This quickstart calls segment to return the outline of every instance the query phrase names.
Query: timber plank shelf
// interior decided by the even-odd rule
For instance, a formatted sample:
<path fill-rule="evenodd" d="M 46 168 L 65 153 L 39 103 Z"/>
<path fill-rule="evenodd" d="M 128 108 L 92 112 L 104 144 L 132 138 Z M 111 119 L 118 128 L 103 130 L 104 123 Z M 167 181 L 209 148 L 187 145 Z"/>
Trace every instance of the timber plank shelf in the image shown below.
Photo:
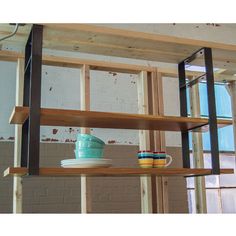
<path fill-rule="evenodd" d="M 62 168 L 39 168 L 39 176 L 78 176 L 82 175 L 95 176 L 132 176 L 145 175 L 168 176 L 184 176 L 189 177 L 193 176 L 212 175 L 212 169 L 205 169 L 175 168 L 131 168 L 85 168 Z M 4 172 L 4 177 L 11 175 L 15 175 L 20 176 L 28 175 L 28 169 L 20 167 L 8 167 Z M 222 174 L 233 174 L 235 170 L 231 169 L 221 169 L 220 172 Z"/>
<path fill-rule="evenodd" d="M 186 131 L 200 128 L 203 132 L 207 130 L 208 123 L 208 119 L 204 118 L 174 117 L 176 116 L 160 116 L 146 115 L 134 114 L 122 113 L 100 112 L 91 111 L 71 110 L 59 109 L 41 108 L 41 125 L 48 126 L 65 126 L 103 128 L 137 129 L 148 130 L 182 131 Z M 12 124 L 23 124 L 27 119 L 29 115 L 29 108 L 16 106 L 14 108 L 9 121 Z M 218 120 L 218 127 L 223 127 L 232 124 L 232 120 Z"/>

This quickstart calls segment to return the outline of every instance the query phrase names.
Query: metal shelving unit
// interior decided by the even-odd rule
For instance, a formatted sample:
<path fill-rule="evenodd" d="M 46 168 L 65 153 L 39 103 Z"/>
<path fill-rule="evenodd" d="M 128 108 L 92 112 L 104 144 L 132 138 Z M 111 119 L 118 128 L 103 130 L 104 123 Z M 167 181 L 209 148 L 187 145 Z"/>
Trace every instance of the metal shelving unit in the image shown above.
<path fill-rule="evenodd" d="M 226 120 L 217 120 L 216 115 L 214 88 L 214 80 L 211 48 L 204 47 L 186 59 L 179 63 L 180 94 L 181 112 L 181 117 L 166 117 L 153 113 L 142 115 L 116 113 L 110 113 L 86 111 L 76 111 L 41 108 L 41 71 L 43 62 L 56 65 L 60 64 L 63 66 L 67 62 L 53 62 L 53 59 L 48 60 L 42 57 L 43 37 L 44 25 L 33 25 L 25 48 L 24 92 L 23 106 L 16 107 L 13 112 L 10 121 L 15 124 L 22 124 L 22 136 L 21 163 L 20 167 L 9 167 L 5 172 L 5 176 L 11 175 L 22 176 L 35 176 L 39 175 L 48 176 L 70 176 L 87 175 L 106 176 L 110 175 L 121 176 L 145 175 L 156 176 L 185 176 L 189 177 L 216 174 L 229 174 L 233 173 L 233 169 L 220 169 L 219 162 L 219 156 L 217 132 L 217 128 L 223 126 L 232 124 L 232 121 Z M 159 169 L 119 168 L 99 169 L 94 170 L 88 169 L 40 168 L 39 152 L 40 136 L 40 125 L 75 125 L 79 127 L 121 128 L 129 129 L 164 130 L 181 131 L 182 135 L 183 168 L 174 169 L 170 168 L 161 170 Z M 187 117 L 187 102 L 186 91 L 187 87 L 199 81 L 200 77 L 190 83 L 186 83 L 186 74 L 185 65 L 200 56 L 204 55 L 204 59 L 206 70 L 205 76 L 207 83 L 209 115 L 209 119 Z M 209 126 L 211 140 L 212 160 L 212 169 L 208 169 L 190 168 L 189 147 L 189 142 L 188 137 L 189 131 L 200 131 L 207 126 Z M 110 67 L 95 64 L 97 65 L 92 65 L 92 68 L 105 70 L 112 67 L 116 71 L 123 71 L 118 64 L 114 64 Z M 138 73 L 142 72 L 143 68 L 139 70 L 137 66 L 124 67 L 124 71 Z M 148 82 L 155 71 L 152 67 L 146 70 Z M 67 63 L 75 67 L 75 61 Z M 123 120 L 117 126 L 117 119 Z M 163 113 L 158 110 L 158 114 Z"/>

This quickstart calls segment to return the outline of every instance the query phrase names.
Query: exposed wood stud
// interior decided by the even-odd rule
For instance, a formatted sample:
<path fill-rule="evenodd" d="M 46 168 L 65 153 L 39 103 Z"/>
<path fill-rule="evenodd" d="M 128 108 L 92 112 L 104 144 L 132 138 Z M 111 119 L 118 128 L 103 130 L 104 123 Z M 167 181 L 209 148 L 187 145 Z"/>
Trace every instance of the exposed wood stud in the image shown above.
<path fill-rule="evenodd" d="M 81 106 L 81 110 L 88 111 L 90 111 L 90 69 L 88 65 L 84 65 L 81 69 L 80 80 L 80 92 Z M 81 133 L 90 133 L 90 129 L 85 127 L 86 128 L 81 128 Z"/>
<path fill-rule="evenodd" d="M 156 83 L 155 78 L 155 72 L 148 72 L 147 74 L 147 78 L 148 102 L 148 114 L 153 115 L 159 114 L 157 112 L 158 107 L 157 102 L 158 101 L 154 99 L 156 94 L 157 94 L 157 91 L 155 91 L 156 87 L 155 88 Z M 155 213 L 159 213 L 159 205 L 162 205 L 162 197 L 161 197 L 158 195 L 159 191 L 157 190 L 159 185 L 158 186 L 158 182 L 156 176 L 152 176 L 151 179 L 152 202 L 152 212 Z M 150 145 L 150 150 L 155 150 L 156 140 L 156 134 L 158 131 L 151 130 L 149 131 Z"/>
<path fill-rule="evenodd" d="M 233 125 L 234 141 L 234 147 L 235 153 L 234 157 L 235 157 L 236 153 L 236 81 L 231 81 L 233 82 L 228 83 L 228 85 L 226 85 L 227 91 L 229 92 L 231 100 L 231 107 L 232 111 Z M 222 210 L 222 205 L 221 190 L 219 190 L 219 194 L 221 207 L 221 212 Z M 236 167 L 236 162 L 235 158 L 234 159 L 235 165 Z"/>
<path fill-rule="evenodd" d="M 81 68 L 85 64 L 90 66 L 90 70 L 107 71 L 117 72 L 122 73 L 126 73 L 137 74 L 143 71 L 151 72 L 156 71 L 154 67 L 139 65 L 134 65 L 121 63 L 117 63 L 104 61 L 100 61 L 84 59 L 79 58 L 63 57 L 47 55 L 43 55 L 42 61 L 43 65 L 54 66 L 73 68 Z M 236 77 L 234 76 L 234 72 L 223 69 L 214 73 L 214 77 L 215 81 L 219 82 L 226 81 L 235 81 Z M 23 54 L 16 52 L 1 50 L 0 53 L 0 61 L 17 61 L 18 58 L 24 58 Z M 178 71 L 174 68 L 164 68 L 158 67 L 158 71 L 162 74 L 162 76 L 168 77 L 172 77 L 177 78 L 178 76 Z M 186 71 L 186 76 L 194 76 L 199 77 L 202 73 L 195 71 Z"/>
<path fill-rule="evenodd" d="M 156 74 L 157 87 L 158 99 L 158 115 L 164 116 L 164 105 L 163 86 L 163 78 L 161 73 L 160 73 L 157 68 L 155 75 Z M 160 191 L 162 192 L 163 206 L 162 211 L 163 209 L 163 213 L 168 213 L 169 211 L 168 191 L 168 178 L 166 177 L 161 177 L 161 186 L 162 190 Z M 157 149 L 161 151 L 166 151 L 165 132 L 163 131 L 159 131 L 159 139 L 160 145 Z"/>
<path fill-rule="evenodd" d="M 234 149 L 236 152 L 236 81 L 231 81 L 233 82 L 228 83 L 227 87 L 231 98 L 231 105 L 232 113 L 233 123 L 234 139 Z"/>
<path fill-rule="evenodd" d="M 153 212 L 152 199 L 152 190 L 151 177 L 149 176 L 142 176 L 140 177 L 141 197 L 141 212 L 144 213 L 151 213 Z M 139 74 L 139 75 L 137 83 L 138 93 L 138 110 L 140 114 L 147 114 L 149 113 L 148 106 L 148 87 L 147 76 L 147 72 L 143 71 Z M 139 149 L 142 150 L 150 150 L 150 136 L 149 131 L 144 130 L 140 130 L 139 133 Z"/>
<path fill-rule="evenodd" d="M 205 178 L 203 177 L 196 177 L 194 178 L 195 188 L 195 192 L 196 212 L 199 213 L 207 213 L 206 193 L 205 184 Z M 203 151 L 202 134 L 198 132 L 194 132 L 193 131 L 192 136 L 193 158 L 194 168 L 204 168 L 204 155 Z M 199 89 L 199 85 L 198 83 L 193 86 L 190 87 L 189 95 L 190 93 L 191 115 L 193 117 L 199 117 L 201 116 L 200 111 L 200 104 Z M 195 78 L 190 78 L 193 79 Z"/>
<path fill-rule="evenodd" d="M 17 106 L 21 106 L 23 105 L 24 75 L 24 59 L 20 58 L 17 62 L 16 81 L 16 100 L 15 102 Z M 14 176 L 13 181 L 13 213 L 22 213 L 22 178 L 17 176 Z M 14 167 L 20 167 L 21 163 L 21 147 L 22 129 L 22 125 L 15 125 L 15 131 L 14 152 Z"/>
<path fill-rule="evenodd" d="M 90 110 L 90 69 L 88 65 L 83 65 L 81 69 L 80 78 L 80 98 L 81 102 L 80 107 L 81 105 L 81 110 L 88 111 Z M 91 178 L 84 175 L 81 175 L 81 213 L 88 213 L 92 212 L 91 205 Z M 84 127 L 81 128 L 81 133 L 91 134 L 90 133 L 90 128 Z"/>
<path fill-rule="evenodd" d="M 149 96 L 149 114 L 155 115 L 159 115 L 162 104 L 161 105 L 162 100 L 160 92 L 160 88 L 161 84 L 159 84 L 157 73 L 157 71 L 151 72 L 151 76 L 152 77 L 148 78 L 149 91 L 148 90 Z M 153 205 L 153 212 L 164 213 L 164 202 L 165 200 L 163 194 L 163 187 L 162 183 L 164 178 L 160 177 L 152 176 L 152 190 L 153 194 L 152 197 L 157 199 L 153 200 L 155 199 L 152 200 L 155 205 Z M 160 131 L 150 131 L 151 149 L 154 150 L 161 150 L 163 140 L 162 140 Z"/>

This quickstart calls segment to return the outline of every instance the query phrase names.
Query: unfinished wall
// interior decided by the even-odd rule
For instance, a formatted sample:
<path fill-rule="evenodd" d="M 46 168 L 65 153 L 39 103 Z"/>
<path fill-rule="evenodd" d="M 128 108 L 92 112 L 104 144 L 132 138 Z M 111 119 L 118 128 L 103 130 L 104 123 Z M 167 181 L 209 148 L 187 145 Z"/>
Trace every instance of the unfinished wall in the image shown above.
<path fill-rule="evenodd" d="M 23 179 L 23 213 L 80 213 L 80 177 L 28 177 Z M 93 213 L 140 213 L 140 186 L 139 177 L 93 177 L 91 186 L 92 200 L 91 208 Z M 59 166 L 60 160 L 71 157 L 73 157 L 74 144 L 47 144 L 43 143 L 40 148 L 41 162 L 41 166 Z M 184 178 L 181 177 L 177 178 L 169 178 L 169 201 L 170 213 L 184 213 L 188 212 L 186 186 Z M 113 165 L 117 167 L 128 166 L 137 166 L 137 161 L 136 154 L 138 150 L 138 146 L 126 145 L 107 145 L 105 149 L 105 157 L 113 159 Z M 12 213 L 12 185 L 13 181 L 12 177 L 4 178 L 0 175 L 0 213 Z M 0 142 L 0 172 L 2 173 L 4 169 L 13 164 L 13 142 Z M 177 167 L 181 165 L 181 153 L 180 148 L 168 148 L 168 153 L 175 156 L 173 166 Z"/>
<path fill-rule="evenodd" d="M 136 113 L 138 112 L 137 91 L 137 75 L 116 73 L 91 71 L 91 110 Z M 69 109 L 80 109 L 80 69 L 61 68 L 57 67 L 43 66 L 42 75 L 42 92 L 41 107 Z M 2 115 L 0 118 L 0 141 L 12 140 L 14 137 L 14 126 L 8 123 L 9 118 L 15 103 L 15 89 L 16 63 L 12 63 L 0 62 L 0 103 Z M 100 129 L 92 129 L 92 133 L 102 139 L 107 143 L 112 143 L 134 145 L 138 145 L 138 131 L 134 130 Z M 41 127 L 41 142 L 70 142 L 76 140 L 76 135 L 79 131 L 79 128 L 73 127 L 50 127 Z M 179 115 L 179 104 L 175 104 L 179 97 L 178 90 L 178 80 L 174 78 L 164 78 L 164 89 L 165 115 Z M 168 131 L 166 135 L 167 146 L 180 146 L 180 139 L 178 133 L 171 132 L 171 136 Z"/>
<path fill-rule="evenodd" d="M 60 178 L 40 178 L 24 179 L 24 212 L 80 212 L 80 178 Z M 137 102 L 137 76 L 126 74 L 120 74 L 105 72 L 92 72 L 91 93 L 91 110 L 126 112 L 133 113 L 138 113 Z M 121 212 L 136 213 L 140 212 L 140 197 L 139 178 L 99 178 L 93 182 L 92 206 L 93 212 Z M 43 66 L 42 99 L 42 107 L 48 107 L 74 109 L 80 109 L 80 104 L 79 96 L 80 86 L 79 81 L 80 69 L 75 69 L 59 68 Z M 0 153 L 0 162 L 3 161 L 3 165 L 1 165 L 1 171 L 9 166 L 12 166 L 13 160 L 13 144 L 5 141 L 14 141 L 14 126 L 7 123 L 15 100 L 15 63 L 0 63 L 1 73 L 5 74 L 8 79 L 6 80 L 1 76 L 1 83 L 5 88 L 0 95 L 1 106 L 5 114 L 0 119 L 0 134 L 2 147 Z M 73 127 L 41 127 L 41 143 L 42 166 L 58 166 L 60 160 L 69 156 L 73 157 L 72 147 L 72 143 L 76 138 L 79 128 Z M 136 152 L 138 143 L 138 131 L 134 130 L 100 129 L 92 129 L 92 134 L 102 138 L 107 144 L 122 144 L 127 145 L 122 147 L 114 145 L 111 149 L 107 148 L 108 152 L 107 156 L 116 158 L 121 165 L 126 166 L 132 165 L 132 159 L 126 157 L 133 156 L 136 163 Z M 186 186 L 182 179 L 179 183 L 174 184 L 170 181 L 171 190 L 170 207 L 170 212 L 187 212 L 187 207 Z M 175 87 L 178 88 L 178 80 L 174 78 L 164 80 L 164 85 L 165 107 L 165 111 L 168 115 L 179 114 L 179 107 L 173 101 L 178 101 L 178 89 L 171 89 Z M 0 194 L 0 212 L 12 212 L 12 178 L 3 179 L 3 190 Z M 179 134 L 174 132 L 170 135 L 167 131 L 167 145 L 176 146 L 180 146 L 180 141 Z M 120 157 L 121 152 L 126 152 L 125 160 Z M 174 196 L 172 192 L 178 190 Z M 179 189 L 183 189 L 182 193 Z M 112 155 L 109 155 L 109 150 Z M 172 154 L 176 157 L 175 153 Z"/>

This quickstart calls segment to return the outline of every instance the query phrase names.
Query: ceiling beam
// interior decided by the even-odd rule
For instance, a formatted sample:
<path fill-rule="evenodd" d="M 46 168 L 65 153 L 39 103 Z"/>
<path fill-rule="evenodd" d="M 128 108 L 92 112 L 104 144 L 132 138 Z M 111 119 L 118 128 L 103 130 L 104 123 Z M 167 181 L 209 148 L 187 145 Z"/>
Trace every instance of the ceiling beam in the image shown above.
<path fill-rule="evenodd" d="M 76 68 L 80 68 L 85 64 L 90 66 L 91 70 L 109 71 L 116 72 L 136 74 L 140 73 L 140 71 L 147 71 L 151 72 L 155 70 L 155 67 L 153 66 L 134 65 L 130 64 L 120 63 L 101 61 L 92 60 L 76 58 L 66 57 L 53 56 L 49 55 L 43 55 L 43 65 L 56 66 L 63 67 Z M 18 58 L 24 58 L 24 54 L 18 52 L 10 51 L 6 51 L 2 50 L 0 53 L 0 61 L 17 61 Z M 227 75 L 223 74 L 224 70 L 220 70 L 221 73 L 217 72 L 214 73 L 215 81 L 220 82 L 236 81 L 236 76 L 232 75 Z M 157 66 L 160 73 L 165 77 L 178 77 L 178 70 L 174 68 L 162 67 L 162 68 Z M 203 73 L 191 71 L 187 71 L 186 74 L 188 76 L 199 76 Z"/>

